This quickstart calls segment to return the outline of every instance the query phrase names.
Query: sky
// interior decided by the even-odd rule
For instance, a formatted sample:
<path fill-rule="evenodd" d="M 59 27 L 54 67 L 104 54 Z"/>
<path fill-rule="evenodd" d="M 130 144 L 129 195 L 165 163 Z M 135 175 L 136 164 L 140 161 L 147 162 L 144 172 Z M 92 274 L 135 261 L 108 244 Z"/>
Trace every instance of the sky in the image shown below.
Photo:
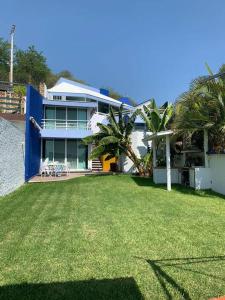
<path fill-rule="evenodd" d="M 154 97 L 159 105 L 167 101 L 174 102 L 180 94 L 187 90 L 190 82 L 196 77 L 208 74 L 204 64 L 207 62 L 213 71 L 217 72 L 219 68 L 225 61 L 225 0 L 84 0 L 37 0 L 8 0 L 1 3 L 0 29 L 0 37 L 8 39 L 11 25 L 16 24 L 15 42 L 19 48 L 26 49 L 29 45 L 33 45 L 47 57 L 48 64 L 55 73 L 68 68 L 77 77 L 96 87 L 111 87 L 128 97 L 134 98 L 138 103 Z"/>

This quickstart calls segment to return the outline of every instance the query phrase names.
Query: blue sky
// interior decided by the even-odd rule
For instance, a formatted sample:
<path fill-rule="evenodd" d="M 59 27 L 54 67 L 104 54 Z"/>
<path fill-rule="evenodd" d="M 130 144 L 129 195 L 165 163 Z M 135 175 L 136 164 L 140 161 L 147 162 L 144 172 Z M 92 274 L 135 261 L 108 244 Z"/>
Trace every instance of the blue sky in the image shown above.
<path fill-rule="evenodd" d="M 183 92 L 188 89 L 189 82 L 196 77 L 207 73 L 204 65 L 206 61 L 213 70 L 217 71 L 220 65 L 225 62 L 225 0 L 113 0 L 109 1 L 105 0 L 41 0 L 37 1 L 31 0 L 6 0 L 1 5 L 0 31 L 0 36 L 7 38 L 11 24 L 16 24 L 17 28 L 15 38 L 17 46 L 24 49 L 33 44 L 44 53 L 54 73 L 64 69 L 70 70 L 74 75 L 97 87 L 105 87 L 110 86 L 127 96 L 133 97 L 139 102 L 154 97 L 159 104 L 165 101 L 173 101 Z"/>

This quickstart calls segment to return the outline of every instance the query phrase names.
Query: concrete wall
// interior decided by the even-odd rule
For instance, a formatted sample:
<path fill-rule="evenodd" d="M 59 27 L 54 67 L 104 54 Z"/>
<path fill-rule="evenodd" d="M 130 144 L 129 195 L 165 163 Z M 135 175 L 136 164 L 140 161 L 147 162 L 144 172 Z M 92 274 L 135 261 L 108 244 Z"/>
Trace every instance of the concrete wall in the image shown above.
<path fill-rule="evenodd" d="M 212 190 L 225 195 L 225 155 L 223 154 L 212 154 L 214 155 L 209 155 L 209 165 L 211 172 L 211 186 Z"/>
<path fill-rule="evenodd" d="M 0 154 L 1 152 L 0 159 L 0 196 L 5 195 L 13 191 L 24 183 L 24 175 L 25 171 L 24 166 L 24 131 L 11 122 L 4 119 L 0 117 Z"/>
<path fill-rule="evenodd" d="M 153 171 L 153 179 L 154 183 L 159 184 L 166 184 L 167 182 L 167 172 L 166 168 L 154 168 Z M 178 169 L 176 168 L 172 168 L 171 171 L 171 183 L 177 183 L 175 184 L 181 183 L 181 176 Z"/>
<path fill-rule="evenodd" d="M 135 129 L 132 133 L 131 138 L 132 142 L 132 146 L 134 150 L 134 151 L 138 156 L 139 157 L 143 157 L 147 152 L 148 142 L 142 140 L 145 138 L 146 134 L 145 130 L 143 129 Z M 135 167 L 134 169 L 133 163 L 130 159 L 126 157 L 122 157 L 120 161 L 120 167 L 123 172 L 129 173 L 136 172 Z"/>

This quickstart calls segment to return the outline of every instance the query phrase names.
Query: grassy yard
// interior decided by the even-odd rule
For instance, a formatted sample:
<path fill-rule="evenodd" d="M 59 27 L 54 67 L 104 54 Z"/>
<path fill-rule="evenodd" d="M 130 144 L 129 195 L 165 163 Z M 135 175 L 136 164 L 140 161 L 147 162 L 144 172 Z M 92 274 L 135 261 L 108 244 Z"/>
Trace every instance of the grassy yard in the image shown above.
<path fill-rule="evenodd" d="M 85 177 L 63 182 L 27 185 L 7 197 L 0 198 L 0 299 L 14 300 L 47 299 L 108 299 L 207 299 L 214 296 L 225 295 L 225 200 L 217 195 L 207 192 L 197 193 L 188 189 L 175 187 L 169 194 L 163 187 L 154 186 L 150 180 L 120 175 L 122 176 L 105 176 Z"/>

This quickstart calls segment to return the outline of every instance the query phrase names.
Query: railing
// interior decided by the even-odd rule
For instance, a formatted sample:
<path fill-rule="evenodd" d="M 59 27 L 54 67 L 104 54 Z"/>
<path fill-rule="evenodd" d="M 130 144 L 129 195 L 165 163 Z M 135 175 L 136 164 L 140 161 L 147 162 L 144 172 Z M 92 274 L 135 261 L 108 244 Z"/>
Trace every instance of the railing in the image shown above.
<path fill-rule="evenodd" d="M 78 129 L 89 130 L 90 128 L 90 122 L 85 120 L 71 120 L 53 119 L 43 119 L 42 122 L 42 128 L 47 129 L 64 129 L 69 130 Z"/>

